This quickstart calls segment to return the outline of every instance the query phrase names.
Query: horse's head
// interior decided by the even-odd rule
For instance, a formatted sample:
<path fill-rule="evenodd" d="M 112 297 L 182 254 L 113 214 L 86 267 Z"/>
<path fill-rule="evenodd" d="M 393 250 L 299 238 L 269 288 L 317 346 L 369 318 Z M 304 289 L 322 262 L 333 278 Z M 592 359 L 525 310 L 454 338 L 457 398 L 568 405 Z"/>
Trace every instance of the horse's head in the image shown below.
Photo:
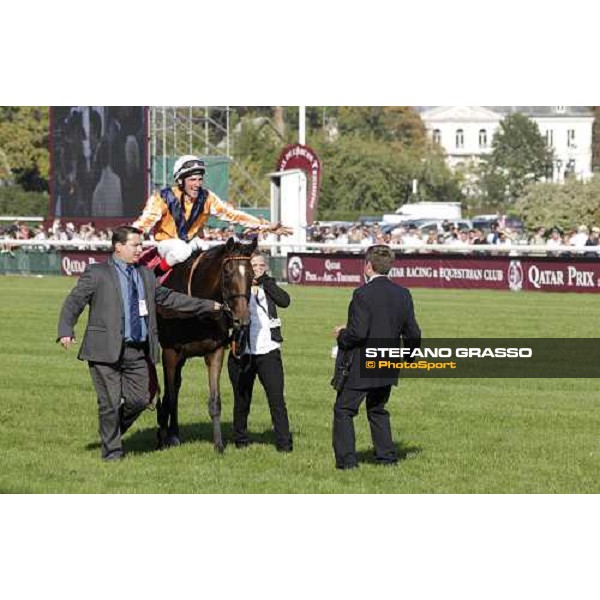
<path fill-rule="evenodd" d="M 187 287 L 188 294 L 195 297 L 212 299 L 224 303 L 229 323 L 222 323 L 234 328 L 233 339 L 240 338 L 241 342 L 247 337 L 250 319 L 249 303 L 253 276 L 251 257 L 257 246 L 256 239 L 251 243 L 240 243 L 231 238 L 224 244 L 216 246 L 183 264 L 178 272 L 178 264 L 174 269 L 169 282 L 174 289 L 181 289 Z"/>
<path fill-rule="evenodd" d="M 232 237 L 226 242 L 222 265 L 222 288 L 223 302 L 229 311 L 233 326 L 233 343 L 238 346 L 237 351 L 242 351 L 247 342 L 250 319 L 249 303 L 253 276 L 253 270 L 250 262 L 252 254 L 257 246 L 256 238 L 251 244 L 236 242 Z"/>

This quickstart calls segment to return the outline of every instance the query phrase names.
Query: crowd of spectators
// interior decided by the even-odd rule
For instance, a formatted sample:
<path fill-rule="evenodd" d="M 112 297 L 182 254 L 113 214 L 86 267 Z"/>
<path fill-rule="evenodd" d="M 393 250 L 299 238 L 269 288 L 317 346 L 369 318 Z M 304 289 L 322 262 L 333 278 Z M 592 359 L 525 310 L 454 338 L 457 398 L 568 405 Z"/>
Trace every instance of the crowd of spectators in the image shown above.
<path fill-rule="evenodd" d="M 47 240 L 60 241 L 74 241 L 74 246 L 64 246 L 68 248 L 91 249 L 93 245 L 86 246 L 85 242 L 103 242 L 110 243 L 112 235 L 112 228 L 98 228 L 93 221 L 76 225 L 71 222 L 64 223 L 59 219 L 55 219 L 50 227 L 45 227 L 43 223 L 33 225 L 18 221 L 0 227 L 0 251 L 5 252 L 13 251 L 15 246 L 10 244 L 10 240 L 39 240 L 41 244 L 25 247 L 34 251 L 47 250 L 51 247 L 47 244 L 42 243 Z M 204 238 L 209 242 L 224 242 L 230 237 L 241 237 L 240 228 L 235 226 L 227 227 L 207 227 L 204 231 Z M 270 234 L 259 234 L 259 241 L 277 240 Z"/>
<path fill-rule="evenodd" d="M 367 247 L 374 244 L 389 244 L 403 246 L 413 249 L 430 244 L 452 245 L 461 246 L 483 244 L 492 244 L 507 245 L 515 243 L 527 243 L 527 238 L 518 232 L 507 229 L 499 229 L 497 224 L 492 224 L 491 229 L 487 231 L 480 229 L 465 226 L 465 222 L 455 223 L 448 221 L 430 224 L 423 228 L 411 223 L 394 225 L 377 223 L 369 224 L 356 223 L 347 225 L 313 223 L 308 230 L 308 241 L 336 246 L 355 245 Z"/>
<path fill-rule="evenodd" d="M 564 251 L 564 246 L 587 247 L 600 245 L 600 228 L 595 226 L 590 228 L 584 225 L 564 231 L 556 227 L 548 228 L 541 227 L 531 234 L 524 230 L 512 230 L 498 222 L 491 222 L 489 229 L 473 228 L 468 226 L 468 222 L 455 223 L 446 220 L 436 226 L 428 225 L 424 231 L 413 224 L 391 226 L 378 223 L 365 224 L 357 223 L 313 223 L 307 229 L 307 242 L 325 244 L 324 252 L 351 251 L 361 251 L 375 244 L 386 244 L 402 246 L 404 252 L 431 252 L 435 250 L 420 247 L 432 244 L 452 245 L 457 247 L 483 245 L 512 246 L 527 245 L 540 247 L 540 255 L 567 256 L 571 253 Z M 37 251 L 50 249 L 42 243 L 47 240 L 74 241 L 73 248 L 91 249 L 92 245 L 86 246 L 85 241 L 110 243 L 112 235 L 111 228 L 99 228 L 92 222 L 76 225 L 56 218 L 50 227 L 45 227 L 42 223 L 31 225 L 17 221 L 0 227 L 0 251 L 5 252 L 15 249 L 8 240 L 39 240 L 41 244 L 27 247 Z M 223 227 L 207 227 L 204 231 L 204 238 L 210 242 L 223 242 L 232 236 L 243 237 L 238 226 Z M 259 241 L 280 241 L 270 234 L 259 234 Z M 563 247 L 560 252 L 555 253 L 550 250 L 558 245 Z"/>
<path fill-rule="evenodd" d="M 421 228 L 411 223 L 392 225 L 376 223 L 369 224 L 353 223 L 314 223 L 307 229 L 307 241 L 332 246 L 332 251 L 356 250 L 376 244 L 387 244 L 404 246 L 404 252 L 430 251 L 426 248 L 418 249 L 430 244 L 449 245 L 457 247 L 474 245 L 517 246 L 531 245 L 548 247 L 559 246 L 587 247 L 600 245 L 600 228 L 595 226 L 590 229 L 585 224 L 562 232 L 558 227 L 550 228 L 539 227 L 534 233 L 529 233 L 524 229 L 512 229 L 497 221 L 491 222 L 488 229 L 470 227 L 467 221 L 457 222 L 443 221 L 438 223 L 431 223 Z M 567 254 L 563 251 L 561 255 Z"/>
<path fill-rule="evenodd" d="M 71 222 L 63 223 L 59 219 L 55 219 L 50 227 L 46 227 L 43 223 L 32 225 L 16 221 L 9 225 L 0 227 L 0 237 L 4 242 L 1 247 L 3 252 L 12 251 L 14 247 L 10 244 L 10 239 L 21 240 L 39 240 L 41 244 L 27 247 L 34 250 L 47 250 L 51 247 L 43 242 L 47 240 L 60 241 L 73 241 L 76 248 L 85 248 L 84 242 L 88 241 L 99 242 L 110 242 L 112 235 L 112 229 L 97 229 L 93 222 L 84 223 L 77 226 Z"/>

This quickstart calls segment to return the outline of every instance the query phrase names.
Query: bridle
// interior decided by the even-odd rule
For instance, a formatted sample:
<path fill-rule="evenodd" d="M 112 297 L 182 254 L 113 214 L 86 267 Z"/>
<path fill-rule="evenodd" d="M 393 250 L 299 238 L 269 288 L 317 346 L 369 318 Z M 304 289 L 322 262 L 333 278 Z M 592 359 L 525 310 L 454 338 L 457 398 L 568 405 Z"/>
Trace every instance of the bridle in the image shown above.
<path fill-rule="evenodd" d="M 224 259 L 221 266 L 221 272 L 222 288 L 223 304 L 228 311 L 231 312 L 231 307 L 229 306 L 229 302 L 234 299 L 240 297 L 244 297 L 248 302 L 250 294 L 246 294 L 240 293 L 236 294 L 226 295 L 224 266 L 227 262 L 232 261 L 239 261 L 244 260 L 249 262 L 250 257 L 246 256 L 231 256 Z"/>
<path fill-rule="evenodd" d="M 236 298 L 241 297 L 245 298 L 248 303 L 250 294 L 242 294 L 242 293 L 227 295 L 225 284 L 226 277 L 224 271 L 225 264 L 229 261 L 239 261 L 244 260 L 249 261 L 251 257 L 243 256 L 231 256 L 224 259 L 221 266 L 221 273 L 223 304 L 225 312 L 229 313 L 230 319 L 232 316 L 232 310 L 229 304 L 230 301 Z M 235 333 L 233 330 L 230 336 L 229 336 L 230 350 L 235 359 L 240 359 L 241 357 L 239 342 L 235 338 Z"/>
<path fill-rule="evenodd" d="M 232 261 L 250 261 L 250 256 L 237 255 L 239 256 L 228 256 L 223 259 L 221 266 L 221 292 L 223 299 L 222 303 L 224 311 L 231 319 L 233 312 L 229 303 L 234 299 L 240 297 L 245 298 L 249 303 L 250 292 L 247 294 L 240 293 L 228 295 L 226 287 L 226 276 L 224 272 L 224 268 L 227 262 Z M 241 358 L 240 349 L 240 345 L 235 339 L 235 333 L 233 330 L 226 343 L 230 343 L 233 356 L 237 359 Z M 190 270 L 187 289 L 188 289 L 188 295 L 192 295 L 191 291 L 193 276 L 196 269 L 203 255 L 201 253 L 194 261 Z"/>
<path fill-rule="evenodd" d="M 245 294 L 241 293 L 228 295 L 225 285 L 226 277 L 224 271 L 225 264 L 230 261 L 249 261 L 251 257 L 245 256 L 228 256 L 223 259 L 221 266 L 221 291 L 223 299 L 222 303 L 225 307 L 225 311 L 231 313 L 231 309 L 229 302 L 234 299 L 240 297 L 246 298 L 246 300 L 249 300 L 249 294 Z M 194 261 L 190 270 L 188 282 L 188 295 L 192 296 L 191 289 L 194 272 L 203 255 L 201 253 Z"/>

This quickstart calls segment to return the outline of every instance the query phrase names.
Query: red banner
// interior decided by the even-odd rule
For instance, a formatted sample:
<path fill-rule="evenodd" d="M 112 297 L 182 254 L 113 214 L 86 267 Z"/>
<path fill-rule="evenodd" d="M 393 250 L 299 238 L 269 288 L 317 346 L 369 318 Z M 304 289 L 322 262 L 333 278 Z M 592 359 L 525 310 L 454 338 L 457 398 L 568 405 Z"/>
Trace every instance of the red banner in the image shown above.
<path fill-rule="evenodd" d="M 84 271 L 87 265 L 106 261 L 110 255 L 110 252 L 88 251 L 74 251 L 72 252 L 61 252 L 61 274 L 69 276 L 80 276 Z"/>
<path fill-rule="evenodd" d="M 528 257 L 487 257 L 435 255 L 398 255 L 390 275 L 393 281 L 408 288 L 434 288 L 523 290 L 536 291 L 600 293 L 600 262 L 596 259 L 581 258 L 577 259 Z M 357 287 L 363 283 L 364 255 L 327 255 L 303 253 L 288 255 L 288 282 L 297 284 L 321 286 L 346 286 Z"/>
<path fill-rule="evenodd" d="M 307 179 L 307 193 L 306 222 L 309 224 L 316 220 L 318 200 L 318 194 L 321 183 L 321 163 L 315 152 L 310 147 L 300 144 L 286 146 L 282 152 L 277 162 L 277 170 L 282 171 L 294 169 L 299 169 L 305 172 Z"/>

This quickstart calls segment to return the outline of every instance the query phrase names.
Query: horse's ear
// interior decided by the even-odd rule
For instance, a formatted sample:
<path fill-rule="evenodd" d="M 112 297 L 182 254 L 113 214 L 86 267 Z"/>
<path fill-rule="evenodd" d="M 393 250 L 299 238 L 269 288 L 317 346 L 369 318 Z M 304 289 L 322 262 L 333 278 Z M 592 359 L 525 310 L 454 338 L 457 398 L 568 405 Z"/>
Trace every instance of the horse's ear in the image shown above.
<path fill-rule="evenodd" d="M 258 241 L 257 237 L 254 237 L 251 244 L 249 249 L 251 254 L 255 251 L 258 245 Z"/>
<path fill-rule="evenodd" d="M 226 251 L 230 253 L 231 252 L 232 252 L 235 246 L 235 239 L 232 237 L 230 237 L 227 241 L 225 247 Z"/>

